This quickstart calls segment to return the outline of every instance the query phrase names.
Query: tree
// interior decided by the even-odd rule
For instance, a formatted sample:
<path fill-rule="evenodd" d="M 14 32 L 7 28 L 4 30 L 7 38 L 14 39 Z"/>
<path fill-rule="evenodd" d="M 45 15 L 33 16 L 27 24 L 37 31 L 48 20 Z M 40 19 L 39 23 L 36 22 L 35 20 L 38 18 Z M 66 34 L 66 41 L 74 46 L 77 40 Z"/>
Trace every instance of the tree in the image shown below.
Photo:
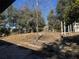
<path fill-rule="evenodd" d="M 33 16 L 37 26 L 37 23 L 38 25 L 38 31 L 43 31 L 44 25 L 45 27 L 45 22 L 40 10 L 36 10 L 33 11 Z M 36 11 L 37 11 L 38 15 L 38 19 L 37 20 L 37 16 Z M 37 22 L 38 20 L 38 23 Z"/>
<path fill-rule="evenodd" d="M 70 7 L 67 6 L 71 6 L 74 1 L 75 0 L 58 0 L 57 9 L 57 15 L 61 21 L 64 21 L 64 16 L 63 16 L 65 11 L 67 11 L 68 7 L 70 10 Z"/>
<path fill-rule="evenodd" d="M 51 10 L 48 17 L 48 22 L 49 30 L 54 31 L 52 30 L 60 31 L 60 22 L 57 18 L 53 13 L 53 10 Z"/>
<path fill-rule="evenodd" d="M 63 16 L 64 11 L 66 4 L 68 4 L 68 2 L 67 2 L 68 0 L 58 0 L 57 9 L 57 15 L 59 19 L 61 22 L 61 32 L 63 33 L 65 26 L 65 24 Z"/>
<path fill-rule="evenodd" d="M 74 12 L 71 12 L 73 6 L 73 2 L 74 4 L 75 0 L 60 0 L 58 1 L 57 10 L 57 14 L 59 18 L 61 21 L 61 23 L 62 21 L 65 29 L 65 25 L 67 28 L 69 24 L 70 25 L 73 23 L 74 19 L 71 19 L 69 18 L 70 14 Z M 69 13 L 69 16 L 68 15 Z M 72 15 L 72 17 L 73 17 L 73 16 Z M 75 17 L 75 16 L 74 15 L 74 17 Z"/>
<path fill-rule="evenodd" d="M 31 12 L 28 7 L 23 7 L 20 11 L 19 9 L 19 14 L 18 15 L 19 19 L 18 20 L 18 24 L 22 27 L 23 27 L 27 28 L 28 26 L 28 20 L 29 20 L 31 16 Z"/>
<path fill-rule="evenodd" d="M 36 32 L 36 28 L 38 23 L 38 25 L 39 31 L 42 31 L 44 26 L 45 26 L 44 17 L 43 19 L 42 15 L 40 11 L 37 12 L 38 14 L 38 22 L 37 24 L 36 22 L 37 20 L 36 10 L 32 11 L 30 11 L 28 7 L 24 7 L 20 12 L 19 10 L 20 15 L 19 13 L 19 18 L 18 23 L 19 25 L 26 28 L 28 32 L 32 32 L 30 31 Z"/>
<path fill-rule="evenodd" d="M 12 5 L 11 5 L 2 13 L 5 15 L 5 19 L 6 23 L 5 21 L 5 27 L 8 23 L 9 26 L 16 26 L 18 16 L 17 18 L 17 12 L 18 12 L 16 8 Z"/>
<path fill-rule="evenodd" d="M 79 17 L 79 0 L 75 0 L 75 2 L 74 2 L 69 6 L 68 7 L 66 11 L 65 12 L 65 16 L 67 23 L 67 24 L 71 24 L 75 21 L 78 21 Z"/>
<path fill-rule="evenodd" d="M 18 12 L 14 6 L 12 5 L 10 5 L 7 9 L 6 11 L 8 15 L 7 17 L 9 18 L 8 21 L 12 23 L 17 20 L 13 19 L 17 16 L 17 12 Z"/>
<path fill-rule="evenodd" d="M 0 24 L 4 22 L 5 16 L 1 14 L 0 15 Z"/>
<path fill-rule="evenodd" d="M 64 17 L 64 18 L 66 22 L 67 27 L 69 24 L 71 28 L 71 31 L 73 31 L 73 23 L 78 22 L 79 16 L 79 0 L 73 0 L 71 1 L 72 3 L 70 5 L 65 8 Z"/>
<path fill-rule="evenodd" d="M 32 14 L 28 22 L 29 33 L 30 32 L 33 31 L 31 32 L 36 32 L 36 22 L 34 18 L 33 19 L 33 15 Z"/>

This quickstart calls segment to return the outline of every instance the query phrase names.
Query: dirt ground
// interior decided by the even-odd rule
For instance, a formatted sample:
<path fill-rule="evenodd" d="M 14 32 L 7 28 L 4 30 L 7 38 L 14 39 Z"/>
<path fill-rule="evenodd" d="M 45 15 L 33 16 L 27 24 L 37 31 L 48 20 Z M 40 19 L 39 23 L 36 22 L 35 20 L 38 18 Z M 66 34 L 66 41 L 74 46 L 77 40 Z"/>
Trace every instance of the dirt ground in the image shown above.
<path fill-rule="evenodd" d="M 42 44 L 44 43 L 47 44 L 51 42 L 51 43 L 57 41 L 55 40 L 60 40 L 61 36 L 61 33 L 57 32 L 40 32 L 38 33 L 31 33 L 19 34 L 11 35 L 3 38 L 2 40 L 13 43 L 14 44 L 19 45 L 25 47 L 26 47 L 37 50 L 38 49 L 42 48 Z M 66 33 L 65 37 L 66 36 L 69 36 L 78 35 L 79 33 Z M 38 39 L 37 40 L 37 38 L 38 38 Z"/>

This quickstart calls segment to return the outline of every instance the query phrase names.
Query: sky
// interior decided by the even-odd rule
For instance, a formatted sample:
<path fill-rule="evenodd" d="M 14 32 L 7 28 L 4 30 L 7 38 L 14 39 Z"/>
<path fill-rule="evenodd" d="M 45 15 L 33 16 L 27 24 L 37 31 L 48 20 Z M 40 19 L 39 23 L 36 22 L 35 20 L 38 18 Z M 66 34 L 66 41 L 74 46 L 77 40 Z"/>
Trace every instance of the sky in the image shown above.
<path fill-rule="evenodd" d="M 41 10 L 43 17 L 44 15 L 45 20 L 47 20 L 47 16 L 48 16 L 51 9 L 55 10 L 54 11 L 54 14 L 56 14 L 55 11 L 56 13 L 57 0 L 39 0 L 39 9 Z M 22 6 L 28 6 L 30 10 L 31 9 L 32 10 L 35 6 L 35 0 L 17 0 L 12 4 L 18 9 L 22 8 Z"/>

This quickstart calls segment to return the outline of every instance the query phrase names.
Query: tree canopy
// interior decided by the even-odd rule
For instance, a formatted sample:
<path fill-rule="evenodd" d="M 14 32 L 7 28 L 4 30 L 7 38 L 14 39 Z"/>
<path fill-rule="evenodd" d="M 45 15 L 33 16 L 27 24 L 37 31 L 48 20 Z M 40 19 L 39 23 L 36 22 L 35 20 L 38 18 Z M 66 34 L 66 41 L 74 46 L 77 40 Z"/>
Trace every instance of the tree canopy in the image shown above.
<path fill-rule="evenodd" d="M 79 16 L 79 0 L 60 0 L 58 1 L 57 10 L 57 14 L 60 19 L 61 20 L 66 22 L 66 25 L 72 24 L 73 22 L 78 20 Z"/>

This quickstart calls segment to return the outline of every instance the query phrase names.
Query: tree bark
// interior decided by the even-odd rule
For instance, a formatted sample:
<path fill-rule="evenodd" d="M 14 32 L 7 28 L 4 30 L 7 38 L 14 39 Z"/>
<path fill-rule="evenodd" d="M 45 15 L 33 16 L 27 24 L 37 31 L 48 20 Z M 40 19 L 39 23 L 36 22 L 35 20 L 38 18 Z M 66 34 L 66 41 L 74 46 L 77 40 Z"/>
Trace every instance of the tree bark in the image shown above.
<path fill-rule="evenodd" d="M 72 25 L 70 23 L 70 32 L 72 32 Z"/>
<path fill-rule="evenodd" d="M 64 35 L 66 35 L 66 25 L 64 20 Z"/>
<path fill-rule="evenodd" d="M 63 35 L 63 22 L 61 20 L 61 35 Z"/>
<path fill-rule="evenodd" d="M 70 28 L 68 24 L 68 32 L 70 32 Z"/>

